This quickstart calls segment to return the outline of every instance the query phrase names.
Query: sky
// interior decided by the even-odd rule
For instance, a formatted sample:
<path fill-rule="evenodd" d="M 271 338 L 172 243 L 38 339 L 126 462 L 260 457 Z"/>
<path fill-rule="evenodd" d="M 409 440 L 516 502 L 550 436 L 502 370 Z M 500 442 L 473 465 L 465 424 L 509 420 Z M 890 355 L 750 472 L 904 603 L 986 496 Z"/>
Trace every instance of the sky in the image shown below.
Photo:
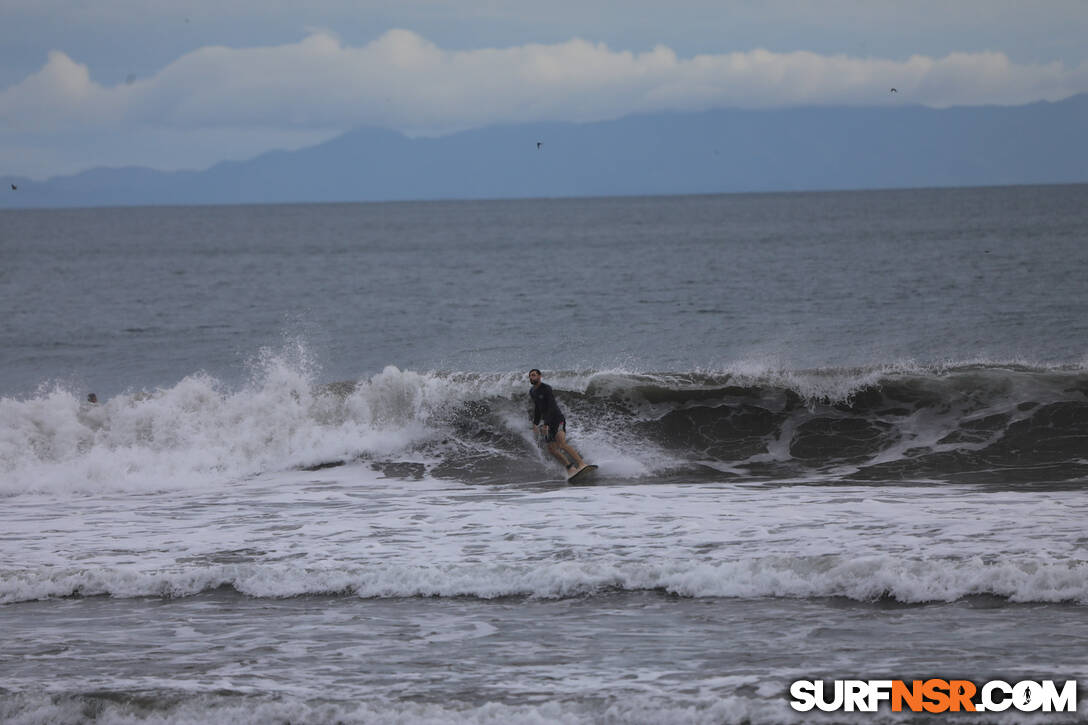
<path fill-rule="evenodd" d="M 307 147 L 359 126 L 390 128 L 411 135 L 439 135 L 487 125 L 533 121 L 597 121 L 646 112 L 832 105 L 920 104 L 933 107 L 1057 101 L 1088 89 L 1088 0 L 657 0 L 597 1 L 587 0 L 308 0 L 0 0 L 0 176 L 23 176 L 38 180 L 101 166 L 145 166 L 165 170 L 206 168 L 220 161 L 247 159 L 269 150 Z"/>

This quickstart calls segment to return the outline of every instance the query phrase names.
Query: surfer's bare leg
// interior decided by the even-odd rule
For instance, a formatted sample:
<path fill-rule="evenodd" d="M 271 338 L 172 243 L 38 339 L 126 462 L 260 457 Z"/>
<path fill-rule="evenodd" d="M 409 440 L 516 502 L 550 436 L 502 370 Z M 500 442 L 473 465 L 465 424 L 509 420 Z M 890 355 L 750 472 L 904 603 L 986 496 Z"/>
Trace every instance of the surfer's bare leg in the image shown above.
<path fill-rule="evenodd" d="M 565 456 L 556 442 L 548 443 L 548 451 L 562 464 L 564 468 L 569 469 L 572 465 L 566 456 Z"/>
<path fill-rule="evenodd" d="M 541 431 L 544 435 L 545 439 L 547 443 L 546 447 L 549 453 L 559 461 L 565 469 L 569 469 L 572 465 L 568 459 L 561 451 L 557 440 L 548 440 L 549 436 L 549 426 L 546 424 L 541 427 Z M 534 425 L 534 433 L 538 430 Z M 563 431 L 560 427 L 560 433 Z"/>
<path fill-rule="evenodd" d="M 585 464 L 579 453 L 566 441 L 565 431 L 562 428 L 557 431 L 555 445 L 564 452 L 574 461 L 574 465 L 579 469 L 583 468 Z"/>

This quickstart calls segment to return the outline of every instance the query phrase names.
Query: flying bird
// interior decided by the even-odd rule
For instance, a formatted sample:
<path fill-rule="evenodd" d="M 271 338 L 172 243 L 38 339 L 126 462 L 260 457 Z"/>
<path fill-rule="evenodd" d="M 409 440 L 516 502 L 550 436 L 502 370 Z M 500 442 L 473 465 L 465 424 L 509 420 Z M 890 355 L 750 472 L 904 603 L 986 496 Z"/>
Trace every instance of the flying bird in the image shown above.
<path fill-rule="evenodd" d="M 541 149 L 542 147 L 542 142 L 537 141 L 539 142 L 536 143 L 537 149 Z"/>
<path fill-rule="evenodd" d="M 17 186 L 15 184 L 11 184 L 11 188 L 13 191 L 17 190 Z"/>
<path fill-rule="evenodd" d="M 896 88 L 892 87 L 889 92 L 892 93 L 896 93 L 898 92 Z"/>

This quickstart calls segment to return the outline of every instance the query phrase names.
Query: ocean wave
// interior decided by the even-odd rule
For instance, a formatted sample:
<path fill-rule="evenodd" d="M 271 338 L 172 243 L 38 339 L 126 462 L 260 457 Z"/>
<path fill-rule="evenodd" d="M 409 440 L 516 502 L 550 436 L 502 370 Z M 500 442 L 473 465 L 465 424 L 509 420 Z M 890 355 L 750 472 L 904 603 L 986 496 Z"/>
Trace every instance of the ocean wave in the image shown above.
<path fill-rule="evenodd" d="M 978 558 L 911 558 L 884 554 L 861 557 L 836 555 L 745 558 L 724 562 L 673 561 L 662 563 L 587 560 L 549 562 L 530 567 L 523 565 L 368 565 L 346 564 L 312 567 L 267 563 L 230 564 L 162 570 L 143 570 L 131 567 L 43 568 L 0 571 L 0 604 L 71 597 L 109 596 L 119 598 L 160 597 L 189 597 L 227 587 L 254 598 L 283 598 L 317 595 L 346 595 L 378 599 L 410 597 L 467 597 L 493 599 L 516 597 L 559 599 L 595 596 L 617 591 L 657 591 L 690 598 L 844 598 L 865 602 L 887 599 L 903 603 L 950 602 L 974 596 L 995 596 L 1014 602 L 1059 602 L 1088 603 L 1088 564 L 1082 561 L 1012 557 L 993 562 Z"/>
<path fill-rule="evenodd" d="M 990 363 L 926 366 L 901 363 L 871 368 L 795 371 L 739 366 L 721 371 L 651 373 L 610 370 L 552 373 L 548 377 L 567 413 L 570 436 L 591 458 L 626 462 L 613 468 L 613 477 L 652 476 L 780 478 L 815 477 L 861 481 L 942 480 L 961 482 L 1079 481 L 1088 478 L 1088 370 L 1080 366 L 1052 367 Z M 389 367 L 368 379 L 321 385 L 307 367 L 272 356 L 248 385 L 232 391 L 206 374 L 193 374 L 168 389 L 124 393 L 93 406 L 62 386 L 46 389 L 27 399 L 0 398 L 0 493 L 163 489 L 199 485 L 294 468 L 319 468 L 355 461 L 368 462 L 386 475 L 432 476 L 487 483 L 530 481 L 549 475 L 549 462 L 529 433 L 527 384 L 522 373 L 415 372 Z"/>

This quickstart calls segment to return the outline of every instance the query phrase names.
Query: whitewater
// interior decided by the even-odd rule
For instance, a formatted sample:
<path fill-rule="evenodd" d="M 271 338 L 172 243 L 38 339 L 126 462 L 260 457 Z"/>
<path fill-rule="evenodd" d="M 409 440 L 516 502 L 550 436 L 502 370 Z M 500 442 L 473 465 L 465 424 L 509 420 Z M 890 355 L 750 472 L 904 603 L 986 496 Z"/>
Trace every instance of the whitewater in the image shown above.
<path fill-rule="evenodd" d="M 505 202 L 6 212 L 4 362 L 0 371 L 0 722 L 25 723 L 554 723 L 761 723 L 929 721 L 898 712 L 802 714 L 789 708 L 789 683 L 801 679 L 1078 679 L 1082 696 L 1078 712 L 940 715 L 950 722 L 1087 722 L 1088 582 L 1088 300 L 1077 272 L 1086 261 L 1085 187 Z M 601 470 L 591 484 L 571 486 L 531 432 L 527 370 L 540 366 L 567 416 L 570 441 Z M 608 274 L 572 287 L 578 294 L 537 299 L 530 270 L 577 255 Z"/>

